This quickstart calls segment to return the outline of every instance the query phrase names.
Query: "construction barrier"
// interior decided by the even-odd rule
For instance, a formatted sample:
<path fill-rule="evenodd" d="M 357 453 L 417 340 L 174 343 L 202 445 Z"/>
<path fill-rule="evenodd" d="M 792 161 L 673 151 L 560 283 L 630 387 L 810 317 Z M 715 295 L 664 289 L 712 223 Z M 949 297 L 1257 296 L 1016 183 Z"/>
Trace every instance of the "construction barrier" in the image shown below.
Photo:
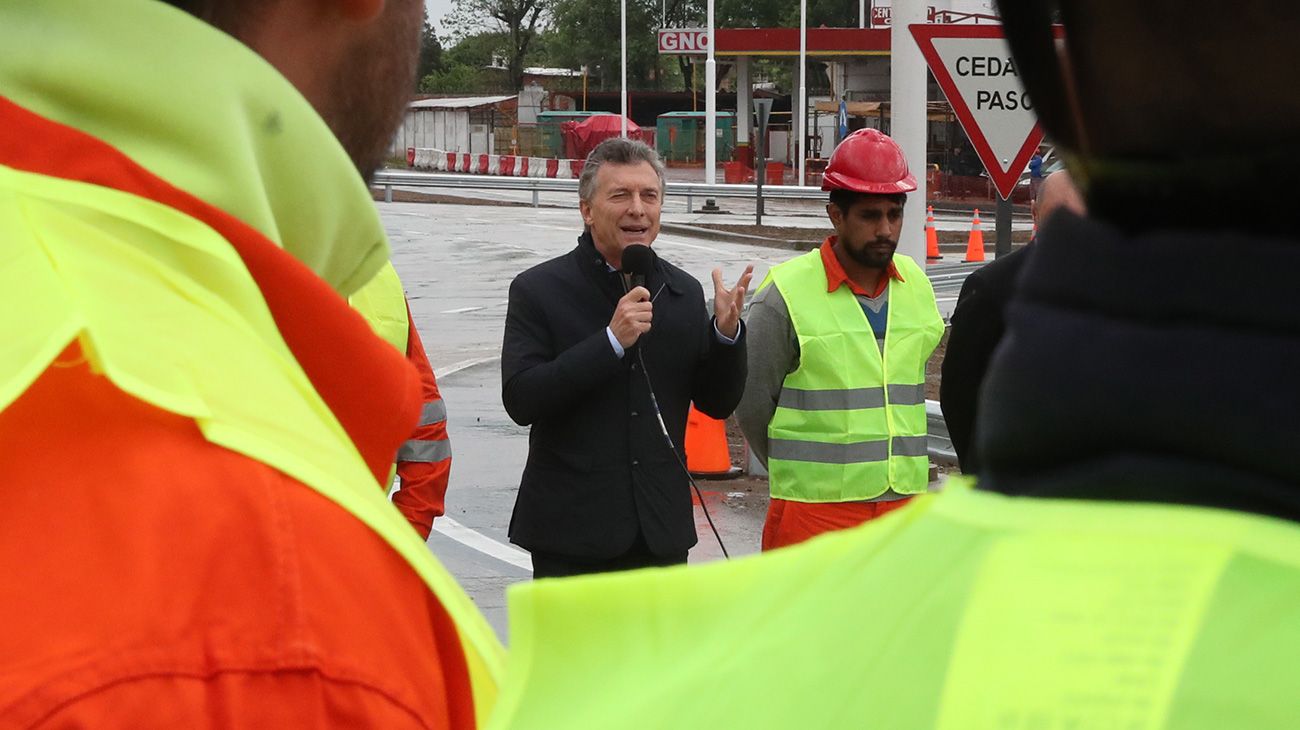
<path fill-rule="evenodd" d="M 689 409 L 684 447 L 686 452 L 687 469 L 692 475 L 702 477 L 725 477 L 737 475 L 740 471 L 732 467 L 724 422 L 710 417 L 700 412 L 692 405 Z"/>
<path fill-rule="evenodd" d="M 925 227 L 927 247 L 927 263 L 938 261 L 943 259 L 939 249 L 934 219 L 933 206 L 927 206 L 927 218 Z"/>
<path fill-rule="evenodd" d="M 460 153 L 430 148 L 407 148 L 407 161 L 412 168 L 422 170 L 517 177 L 576 179 L 580 177 L 585 160 Z"/>
<path fill-rule="evenodd" d="M 966 256 L 963 262 L 981 262 L 985 261 L 985 253 L 982 227 L 979 215 L 979 209 L 975 209 L 973 218 L 971 231 L 969 235 Z"/>

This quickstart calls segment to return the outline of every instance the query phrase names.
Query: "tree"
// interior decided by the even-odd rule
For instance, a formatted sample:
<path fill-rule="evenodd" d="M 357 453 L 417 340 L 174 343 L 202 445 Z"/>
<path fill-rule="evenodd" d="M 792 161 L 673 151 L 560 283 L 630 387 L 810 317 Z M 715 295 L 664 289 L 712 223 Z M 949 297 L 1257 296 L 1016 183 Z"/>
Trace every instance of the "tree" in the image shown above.
<path fill-rule="evenodd" d="M 416 79 L 417 85 L 421 85 L 423 79 L 437 72 L 442 70 L 442 60 L 443 50 L 433 26 L 429 20 L 426 7 L 424 15 Z"/>
<path fill-rule="evenodd" d="M 808 0 L 807 11 L 807 23 L 810 28 L 822 27 L 858 27 L 858 5 L 856 0 Z M 785 27 L 799 27 L 799 7 L 798 3 L 782 6 L 778 24 Z"/>
<path fill-rule="evenodd" d="M 495 65 L 493 61 L 504 56 L 509 40 L 504 34 L 493 31 L 484 31 L 461 37 L 456 43 L 444 52 L 444 63 L 448 66 L 459 64 L 481 69 Z"/>
<path fill-rule="evenodd" d="M 421 79 L 420 91 L 426 93 L 461 94 L 482 92 L 491 82 L 485 78 L 481 69 L 461 64 L 452 64 Z"/>
<path fill-rule="evenodd" d="M 552 33 L 547 36 L 553 64 L 574 69 L 586 65 L 594 76 L 599 68 L 599 81 L 601 89 L 618 88 L 620 75 L 620 4 L 607 0 L 555 0 L 551 17 Z M 627 8 L 629 85 L 635 87 L 644 85 L 657 65 L 657 43 L 653 30 L 656 26 L 659 7 L 656 0 L 628 0 Z"/>
<path fill-rule="evenodd" d="M 444 20 L 458 42 L 475 35 L 480 35 L 486 24 L 486 29 L 500 35 L 505 42 L 501 48 L 508 74 L 511 89 L 519 89 L 522 84 L 524 61 L 537 31 L 537 26 L 549 9 L 551 0 L 454 0 L 452 11 Z"/>

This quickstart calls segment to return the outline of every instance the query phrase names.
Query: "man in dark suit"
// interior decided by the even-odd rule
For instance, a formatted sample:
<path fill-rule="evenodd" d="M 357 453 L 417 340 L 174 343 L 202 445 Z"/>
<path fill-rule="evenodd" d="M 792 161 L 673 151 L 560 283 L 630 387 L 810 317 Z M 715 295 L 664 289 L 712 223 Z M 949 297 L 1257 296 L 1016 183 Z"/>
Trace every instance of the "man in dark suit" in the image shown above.
<path fill-rule="evenodd" d="M 951 329 L 941 370 L 940 403 L 949 435 L 963 474 L 979 473 L 980 463 L 975 448 L 975 428 L 980 388 L 993 353 L 1002 338 L 1005 327 L 1005 309 L 1012 296 L 1020 272 L 1032 249 L 1027 246 L 993 261 L 971 273 L 964 282 L 951 321 Z M 1057 208 L 1083 215 L 1084 204 L 1067 171 L 1060 170 L 1047 176 L 1031 206 L 1035 225 L 1041 225 Z"/>
<path fill-rule="evenodd" d="M 708 318 L 701 285 L 688 274 L 652 254 L 653 265 L 642 287 L 621 273 L 624 249 L 631 244 L 651 245 L 658 233 L 663 191 L 663 166 L 654 150 L 641 143 L 618 138 L 604 141 L 588 157 L 578 185 L 585 228 L 574 251 L 524 271 L 511 284 L 502 353 L 503 403 L 512 420 L 530 427 L 530 448 L 510 526 L 511 541 L 532 552 L 535 577 L 549 577 L 683 563 L 697 539 L 682 446 L 689 404 L 718 419 L 728 416 L 739 402 L 745 381 L 746 362 L 740 313 L 752 266 L 730 290 L 723 285 L 720 269 L 714 269 L 714 319 Z"/>

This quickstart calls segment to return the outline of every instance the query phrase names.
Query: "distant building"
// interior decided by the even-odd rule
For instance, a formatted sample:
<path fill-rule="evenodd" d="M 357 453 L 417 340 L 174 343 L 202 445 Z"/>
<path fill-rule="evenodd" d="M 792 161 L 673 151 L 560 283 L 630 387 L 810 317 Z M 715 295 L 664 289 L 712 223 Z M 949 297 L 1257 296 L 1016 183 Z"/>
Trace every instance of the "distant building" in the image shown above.
<path fill-rule="evenodd" d="M 515 124 L 518 102 L 517 95 L 420 99 L 409 104 L 403 122 L 390 146 L 390 156 L 405 158 L 407 147 L 432 148 L 452 152 L 476 154 L 496 154 L 495 129 L 502 127 L 510 127 Z"/>

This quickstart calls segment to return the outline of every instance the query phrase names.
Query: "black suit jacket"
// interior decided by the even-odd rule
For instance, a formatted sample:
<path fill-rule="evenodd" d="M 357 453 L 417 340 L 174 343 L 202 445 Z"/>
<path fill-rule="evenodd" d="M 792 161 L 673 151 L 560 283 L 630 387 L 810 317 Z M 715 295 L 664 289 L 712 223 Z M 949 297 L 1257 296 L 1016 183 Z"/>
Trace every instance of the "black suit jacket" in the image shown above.
<path fill-rule="evenodd" d="M 1015 290 L 1017 279 L 1029 255 L 1031 247 L 1025 247 L 995 260 L 971 273 L 964 282 L 951 319 L 951 328 L 941 371 L 940 402 L 946 425 L 963 473 L 976 475 L 982 467 L 975 451 L 975 426 L 981 387 L 991 358 L 1005 331 L 1005 310 Z"/>
<path fill-rule="evenodd" d="M 511 284 L 502 353 L 503 403 L 512 420 L 531 427 L 529 456 L 521 480 L 510 528 L 511 541 L 527 549 L 580 558 L 607 559 L 628 551 L 640 531 L 653 554 L 682 553 L 697 542 L 688 480 L 677 458 L 684 460 L 683 442 L 689 403 L 716 419 L 728 416 L 741 398 L 746 372 L 743 328 L 734 346 L 717 341 L 701 285 L 688 274 L 656 257 L 646 285 L 654 297 L 652 329 L 619 359 L 605 333 L 623 289 L 619 275 L 610 272 L 586 233 L 573 251 L 523 272 Z M 677 454 L 673 454 L 662 436 L 638 355 L 639 349 Z"/>

